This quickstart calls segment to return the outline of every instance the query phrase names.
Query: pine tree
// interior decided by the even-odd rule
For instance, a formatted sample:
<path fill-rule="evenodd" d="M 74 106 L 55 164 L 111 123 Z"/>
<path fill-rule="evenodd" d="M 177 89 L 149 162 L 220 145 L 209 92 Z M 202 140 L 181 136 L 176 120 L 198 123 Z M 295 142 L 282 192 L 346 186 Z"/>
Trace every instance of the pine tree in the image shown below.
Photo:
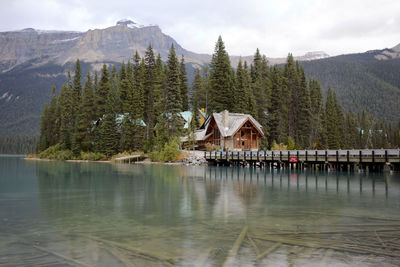
<path fill-rule="evenodd" d="M 292 54 L 289 54 L 287 58 L 286 64 L 284 68 L 285 84 L 287 88 L 288 92 L 289 102 L 288 109 L 289 107 L 288 122 L 288 133 L 293 139 L 296 134 L 296 123 L 298 108 L 298 78 L 295 63 Z"/>
<path fill-rule="evenodd" d="M 73 101 L 72 91 L 69 87 L 68 84 L 64 84 L 62 87 L 59 98 L 60 112 L 60 143 L 64 145 L 66 149 L 71 149 L 71 146 L 74 126 L 73 123 L 73 115 L 72 111 L 73 107 L 72 105 Z"/>
<path fill-rule="evenodd" d="M 86 82 L 84 88 L 81 104 L 79 110 L 79 116 L 78 114 L 74 141 L 75 145 L 74 152 L 87 151 L 92 151 L 93 134 L 92 129 L 94 126 L 95 114 L 94 95 L 93 82 L 91 77 L 90 72 L 88 72 Z"/>
<path fill-rule="evenodd" d="M 170 138 L 179 134 L 180 118 L 179 112 L 182 110 L 182 102 L 180 88 L 179 66 L 175 51 L 173 43 L 169 52 L 167 66 L 168 69 L 167 74 L 167 87 L 165 109 L 168 120 L 168 131 Z"/>
<path fill-rule="evenodd" d="M 335 108 L 336 114 L 335 112 L 336 117 L 336 121 L 338 138 L 338 142 L 339 148 L 343 148 L 345 145 L 345 123 L 344 125 L 345 119 L 344 114 L 342 108 L 338 102 L 337 98 L 335 93 L 333 93 Z"/>
<path fill-rule="evenodd" d="M 344 148 L 348 149 L 352 149 L 357 148 L 358 131 L 357 129 L 358 127 L 354 114 L 350 112 L 346 114 L 345 119 L 345 129 Z"/>
<path fill-rule="evenodd" d="M 141 59 L 137 51 L 134 56 L 133 75 L 133 82 L 132 101 L 129 112 L 132 116 L 133 119 L 143 119 L 145 107 L 145 103 L 144 86 L 145 81 L 144 81 L 146 69 L 145 64 Z"/>
<path fill-rule="evenodd" d="M 97 107 L 96 116 L 97 118 L 101 118 L 104 115 L 105 111 L 105 107 L 109 89 L 109 83 L 110 75 L 108 71 L 107 66 L 106 64 L 103 64 L 103 67 L 101 71 L 101 75 L 97 90 L 96 91 L 96 109 Z"/>
<path fill-rule="evenodd" d="M 155 119 L 155 124 L 159 123 L 160 121 L 160 115 L 165 112 L 166 99 L 167 95 L 166 93 L 167 91 L 167 84 L 166 77 L 167 69 L 164 69 L 164 66 L 162 62 L 161 56 L 159 53 L 157 56 L 155 68 L 155 80 L 153 100 L 154 100 L 153 111 L 153 115 Z"/>
<path fill-rule="evenodd" d="M 189 110 L 188 91 L 188 85 L 187 76 L 186 67 L 184 59 L 184 56 L 182 55 L 179 67 L 180 73 L 179 72 L 180 84 L 180 90 L 182 106 L 182 111 L 186 111 Z"/>
<path fill-rule="evenodd" d="M 283 86 L 283 79 L 282 74 L 280 70 L 277 66 L 274 66 L 272 70 L 271 76 L 272 84 L 270 99 L 270 103 L 268 107 L 269 118 L 268 123 L 268 128 L 270 129 L 269 136 L 269 143 L 272 144 L 273 142 L 278 143 L 284 142 L 282 141 L 286 139 L 286 132 L 282 127 L 282 123 L 281 119 L 282 115 L 281 112 L 283 111 L 281 107 L 282 105 L 281 91 Z M 284 135 L 284 137 L 281 136 Z"/>
<path fill-rule="evenodd" d="M 247 70 L 248 69 L 243 68 L 242 61 L 240 58 L 237 68 L 235 82 L 236 80 L 235 90 L 236 88 L 235 94 L 233 98 L 235 103 L 235 108 L 231 111 L 242 113 L 252 113 L 255 106 L 255 101 L 253 93 L 250 84 L 249 76 Z M 256 114 L 251 114 L 254 116 Z"/>
<path fill-rule="evenodd" d="M 47 138 L 49 147 L 50 146 L 52 146 L 58 143 L 59 137 L 59 129 L 60 125 L 59 114 L 57 99 L 56 91 L 56 87 L 54 86 L 53 85 L 52 91 L 52 95 L 50 104 L 48 108 L 48 126 L 47 133 L 45 133 L 49 136 Z"/>
<path fill-rule="evenodd" d="M 39 152 L 43 151 L 48 148 L 50 143 L 49 136 L 49 112 L 47 103 L 44 107 L 41 117 L 40 124 L 40 133 L 38 145 L 38 150 Z"/>
<path fill-rule="evenodd" d="M 133 85 L 132 81 L 128 78 L 130 74 L 128 73 L 127 75 L 124 62 L 122 62 L 122 63 L 119 75 L 119 85 L 120 91 L 121 109 L 122 113 L 128 113 L 130 108 L 130 106 L 132 103 L 132 97 Z M 130 65 L 129 61 L 128 63 L 128 67 Z"/>
<path fill-rule="evenodd" d="M 327 135 L 327 144 L 329 149 L 339 149 L 340 144 L 339 141 L 340 135 L 339 137 L 339 132 L 337 118 L 337 113 L 335 97 L 333 92 L 329 87 L 326 101 L 325 114 L 325 124 Z"/>
<path fill-rule="evenodd" d="M 322 133 L 322 124 L 323 110 L 323 106 L 322 89 L 318 81 L 312 79 L 309 81 L 310 97 L 311 103 L 310 126 L 310 143 L 313 148 L 320 148 L 320 143 L 321 139 L 320 136 Z"/>
<path fill-rule="evenodd" d="M 154 106 L 154 99 L 155 77 L 155 70 L 156 64 L 153 50 L 150 43 L 145 53 L 144 61 L 145 67 L 144 88 L 145 102 L 144 115 L 146 126 L 146 134 L 145 136 L 147 141 L 151 147 L 153 136 L 153 132 L 155 121 L 153 110 Z"/>
<path fill-rule="evenodd" d="M 82 91 L 81 76 L 81 68 L 79 59 L 77 59 L 75 67 L 75 71 L 73 83 L 73 109 L 76 110 L 78 109 L 80 104 Z"/>
<path fill-rule="evenodd" d="M 119 141 L 118 126 L 116 121 L 116 117 L 118 113 L 118 107 L 120 103 L 116 84 L 112 83 L 110 86 L 107 97 L 105 111 L 104 119 L 101 126 L 101 131 L 102 145 L 101 147 L 104 154 L 109 157 L 119 152 Z"/>
<path fill-rule="evenodd" d="M 309 139 L 311 131 L 310 127 L 311 119 L 311 101 L 309 89 L 307 82 L 305 73 L 303 68 L 300 68 L 299 72 L 298 101 L 298 112 L 296 122 L 297 123 L 296 128 L 297 129 L 296 136 L 296 143 L 302 148 L 307 148 L 311 147 L 310 139 Z"/>
<path fill-rule="evenodd" d="M 196 68 L 193 82 L 191 92 L 192 90 L 192 95 L 194 94 L 196 98 L 199 108 L 204 108 L 206 111 L 207 107 L 207 97 L 208 92 L 207 91 L 207 87 L 205 83 L 205 79 L 207 79 L 207 77 L 206 73 L 203 75 L 205 76 L 204 78 L 201 74 L 200 69 Z M 205 66 L 205 72 L 206 72 L 207 72 L 206 68 Z"/>
<path fill-rule="evenodd" d="M 256 114 L 252 114 L 261 124 L 265 130 L 266 126 L 266 119 L 265 112 L 267 109 L 267 90 L 265 82 L 265 73 L 263 73 L 264 68 L 263 64 L 263 60 L 258 48 L 253 59 L 253 68 L 252 66 L 251 71 L 252 85 L 251 83 L 253 93 L 256 103 Z"/>
<path fill-rule="evenodd" d="M 234 86 L 233 73 L 231 68 L 229 56 L 225 49 L 221 36 L 220 35 L 216 44 L 210 67 L 210 94 L 208 112 L 219 112 L 225 110 L 231 110 L 234 104 L 231 97 L 234 91 Z"/>

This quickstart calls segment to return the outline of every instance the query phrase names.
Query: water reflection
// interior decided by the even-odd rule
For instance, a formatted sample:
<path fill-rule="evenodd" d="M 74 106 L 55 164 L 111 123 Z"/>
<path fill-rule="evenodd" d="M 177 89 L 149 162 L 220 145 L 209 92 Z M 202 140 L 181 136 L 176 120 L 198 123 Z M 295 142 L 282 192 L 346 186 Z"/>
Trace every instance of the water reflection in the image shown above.
<path fill-rule="evenodd" d="M 233 245 L 245 228 L 249 229 L 234 259 L 236 265 L 272 265 L 291 266 L 319 264 L 327 251 L 327 245 L 348 247 L 351 242 L 374 244 L 371 239 L 377 240 L 375 233 L 389 246 L 389 237 L 400 239 L 400 220 L 398 216 L 400 193 L 399 174 L 357 173 L 261 169 L 233 167 L 197 167 L 154 165 L 139 165 L 90 163 L 38 162 L 34 163 L 15 160 L 8 162 L 0 161 L 0 167 L 11 166 L 7 169 L 0 168 L 0 219 L 7 218 L 8 222 L 0 225 L 0 260 L 1 266 L 5 254 L 11 254 L 18 250 L 19 256 L 7 257 L 8 263 L 38 263 L 33 265 L 49 263 L 58 264 L 60 259 L 50 253 L 36 261 L 26 259 L 27 253 L 35 253 L 37 245 L 91 265 L 102 266 L 121 266 L 127 261 L 140 266 L 155 266 L 173 264 L 187 265 L 198 263 L 207 266 L 221 266 L 229 257 Z M 377 261 L 348 250 L 344 253 L 338 249 L 325 260 L 334 265 L 355 265 L 360 259 L 375 266 Z M 391 265 L 392 258 L 379 249 L 379 265 Z M 256 261 L 258 255 L 280 242 L 272 253 Z M 396 248 L 394 243 L 392 253 L 400 253 Z"/>

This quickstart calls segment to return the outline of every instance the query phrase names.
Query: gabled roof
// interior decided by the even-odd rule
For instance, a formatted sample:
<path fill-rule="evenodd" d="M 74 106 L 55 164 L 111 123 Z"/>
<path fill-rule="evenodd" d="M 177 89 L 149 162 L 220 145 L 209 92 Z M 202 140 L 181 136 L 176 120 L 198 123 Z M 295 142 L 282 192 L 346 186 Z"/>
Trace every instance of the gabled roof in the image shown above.
<path fill-rule="evenodd" d="M 213 113 L 212 116 L 214 118 L 218 128 L 219 128 L 222 137 L 228 137 L 234 135 L 241 127 L 246 121 L 250 121 L 260 133 L 263 137 L 265 135 L 264 134 L 262 130 L 262 126 L 249 114 L 237 113 L 229 113 L 228 111 L 228 120 L 227 127 L 224 126 L 223 117 L 223 112 L 219 112 L 221 113 Z M 205 127 L 208 128 L 208 125 Z"/>
<path fill-rule="evenodd" d="M 196 141 L 200 141 L 206 139 L 205 136 L 206 131 L 203 129 L 199 129 L 201 130 L 196 130 L 194 134 L 195 134 L 195 139 Z M 185 137 L 181 137 L 181 141 L 184 142 L 188 141 L 189 140 L 189 136 L 183 136 Z"/>

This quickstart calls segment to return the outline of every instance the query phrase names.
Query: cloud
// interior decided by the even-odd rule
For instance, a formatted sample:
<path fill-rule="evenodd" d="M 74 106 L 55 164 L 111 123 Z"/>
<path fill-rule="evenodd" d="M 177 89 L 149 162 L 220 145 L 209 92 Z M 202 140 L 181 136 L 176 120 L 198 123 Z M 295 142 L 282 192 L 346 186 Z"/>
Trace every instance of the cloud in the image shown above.
<path fill-rule="evenodd" d="M 122 18 L 131 18 L 137 21 L 159 25 L 164 32 L 172 37 L 186 49 L 201 53 L 212 53 L 218 34 L 222 36 L 230 55 L 251 55 L 258 47 L 265 55 L 273 57 L 285 57 L 289 51 L 298 56 L 308 51 L 323 50 L 332 55 L 393 46 L 400 42 L 400 1 L 394 0 L 375 1 L 371 0 L 341 0 L 333 1 L 325 0 L 293 1 L 287 0 L 249 1 L 217 1 L 213 0 L 193 1 L 176 0 L 164 1 L 116 1 L 112 2 L 101 0 L 73 1 L 50 0 L 32 1 L 26 0 L 0 1 L 0 31 L 20 29 L 30 27 L 44 29 L 78 30 L 83 31 L 96 28 L 103 28 L 114 25 L 116 21 Z"/>

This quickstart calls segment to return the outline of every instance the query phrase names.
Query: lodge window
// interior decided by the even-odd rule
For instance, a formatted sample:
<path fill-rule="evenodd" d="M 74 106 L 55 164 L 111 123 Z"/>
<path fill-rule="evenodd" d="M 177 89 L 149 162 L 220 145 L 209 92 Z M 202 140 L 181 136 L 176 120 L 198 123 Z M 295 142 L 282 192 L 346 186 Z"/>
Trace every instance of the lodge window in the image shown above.
<path fill-rule="evenodd" d="M 216 145 L 220 145 L 220 133 L 218 129 L 216 127 L 214 130 L 214 144 Z"/>

